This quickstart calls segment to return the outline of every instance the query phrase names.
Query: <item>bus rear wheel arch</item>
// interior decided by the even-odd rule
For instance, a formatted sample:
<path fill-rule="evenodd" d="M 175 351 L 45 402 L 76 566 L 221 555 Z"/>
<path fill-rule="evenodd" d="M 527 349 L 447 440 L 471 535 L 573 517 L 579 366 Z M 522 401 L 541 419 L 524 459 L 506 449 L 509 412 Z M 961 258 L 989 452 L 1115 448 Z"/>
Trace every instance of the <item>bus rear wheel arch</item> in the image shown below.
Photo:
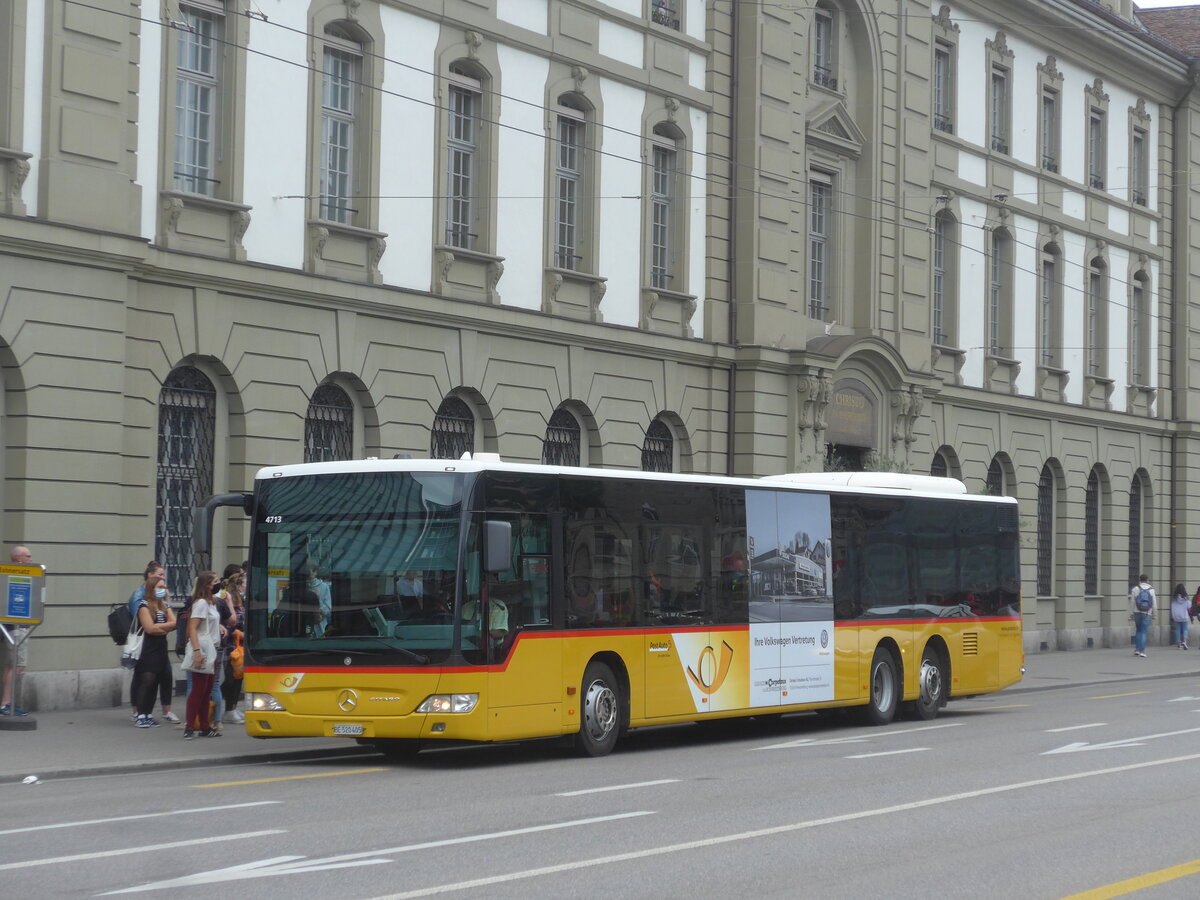
<path fill-rule="evenodd" d="M 626 729 L 628 704 L 622 682 L 618 679 L 610 665 L 600 660 L 591 660 L 585 670 L 580 692 L 580 727 L 575 744 L 580 753 L 586 756 L 597 757 L 609 754 Z"/>
<path fill-rule="evenodd" d="M 885 725 L 890 723 L 894 717 L 900 701 L 901 691 L 900 669 L 896 656 L 888 646 L 882 644 L 876 648 L 870 665 L 868 685 L 869 690 L 867 706 L 864 711 L 864 717 L 870 725 Z"/>

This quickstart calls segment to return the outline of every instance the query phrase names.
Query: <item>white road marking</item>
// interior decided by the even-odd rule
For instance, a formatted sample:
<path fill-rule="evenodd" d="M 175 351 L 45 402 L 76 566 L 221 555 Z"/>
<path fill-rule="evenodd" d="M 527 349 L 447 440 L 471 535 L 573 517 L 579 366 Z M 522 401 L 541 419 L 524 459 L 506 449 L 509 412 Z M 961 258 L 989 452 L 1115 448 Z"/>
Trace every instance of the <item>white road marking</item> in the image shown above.
<path fill-rule="evenodd" d="M 766 828 L 584 860 L 573 860 L 565 863 L 455 883 L 446 884 L 378 897 L 373 900 L 407 900 L 566 872 L 574 872 L 584 868 L 642 859 L 748 840 L 952 803 L 990 795 L 1165 765 L 1200 760 L 1200 753 L 1149 761 L 986 788 L 853 813 Z"/>
<path fill-rule="evenodd" d="M 614 791 L 659 785 L 673 783 L 677 783 L 680 779 L 660 779 L 656 780 L 636 783 L 617 785 L 557 793 L 553 796 L 566 797 L 571 797 L 595 793 Z"/>
<path fill-rule="evenodd" d="M 228 835 L 218 834 L 206 835 L 196 839 L 111 850 L 0 864 L 0 871 L 20 869 L 46 865 L 69 863 L 94 859 L 150 852 L 157 852 L 168 849 L 202 845 L 214 842 L 223 842 L 286 833 L 286 830 L 274 829 L 245 833 Z"/>
<path fill-rule="evenodd" d="M 652 811 L 632 812 L 495 832 L 313 859 L 308 859 L 302 856 L 282 856 L 133 887 L 105 892 L 99 896 L 150 891 L 162 889 L 311 872 L 360 865 L 377 864 L 392 861 L 378 857 L 496 839 L 653 815 Z"/>
<path fill-rule="evenodd" d="M 1176 731 L 1149 735 L 1093 744 L 1089 744 L 1085 742 L 1077 742 L 1055 749 L 1044 752 L 1040 755 L 1051 755 L 1101 749 L 1121 749 L 1140 746 L 1147 741 L 1159 738 L 1191 733 L 1200 732 L 1200 727 Z"/>
<path fill-rule="evenodd" d="M 844 758 L 851 759 L 864 759 L 885 756 L 927 751 L 931 748 L 919 747 L 889 751 L 884 751 L 873 753 L 850 755 Z"/>
<path fill-rule="evenodd" d="M 1091 723 L 1085 724 L 1051 729 L 1046 729 L 1047 733 L 1056 733 L 1099 727 L 1105 727 L 1108 723 Z"/>
<path fill-rule="evenodd" d="M 1200 699 L 1200 697 L 1186 696 L 1174 698 L 1165 702 L 1192 702 Z"/>
<path fill-rule="evenodd" d="M 99 819 L 87 820 L 0 830 L 0 835 L 4 835 L 110 823 L 153 818 L 166 816 L 187 815 L 199 813 L 236 809 L 281 803 L 281 801 L 257 801 L 244 803 L 187 809 L 179 809 L 153 813 L 131 815 Z"/>
<path fill-rule="evenodd" d="M 958 727 L 963 724 L 956 722 L 902 729 L 886 730 L 846 737 L 820 740 L 809 738 L 804 738 L 793 741 L 753 748 L 755 750 L 769 750 L 842 744 L 847 743 L 860 743 L 877 737 L 881 738 L 947 728 Z"/>

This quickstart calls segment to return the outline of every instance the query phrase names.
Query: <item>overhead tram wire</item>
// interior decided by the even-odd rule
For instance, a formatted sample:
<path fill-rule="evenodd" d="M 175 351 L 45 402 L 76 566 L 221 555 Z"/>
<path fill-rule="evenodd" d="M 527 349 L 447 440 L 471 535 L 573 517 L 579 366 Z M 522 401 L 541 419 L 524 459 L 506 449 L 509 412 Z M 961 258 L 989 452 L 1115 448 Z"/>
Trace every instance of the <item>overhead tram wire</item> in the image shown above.
<path fill-rule="evenodd" d="M 767 199 L 785 201 L 806 209 L 811 205 L 802 192 L 811 181 L 738 163 L 735 167 L 797 186 L 790 194 L 781 195 L 759 189 L 745 191 L 729 178 L 713 172 L 697 175 L 687 172 L 680 173 L 690 181 L 703 183 L 706 187 L 720 183 L 731 191 Z M 892 217 L 855 212 L 842 208 L 835 209 L 839 217 L 857 219 L 902 230 L 917 230 L 932 235 L 931 226 L 909 224 L 901 220 L 904 213 L 917 217 L 929 217 L 929 211 L 901 206 L 888 199 L 850 192 L 835 187 L 834 193 L 840 196 L 891 209 L 896 215 Z M 321 74 L 321 69 L 306 62 L 298 62 L 223 38 L 213 38 L 217 43 L 314 74 Z M 179 29 L 178 23 L 106 9 L 80 0 L 62 0 L 63 3 L 167 29 Z M 414 97 L 360 80 L 348 79 L 360 88 L 445 112 L 446 108 L 433 101 Z M 552 136 L 481 116 L 481 122 L 546 142 L 557 141 Z M 270 21 L 266 14 L 247 11 L 239 14 L 310 39 L 320 39 L 318 35 Z M 648 162 L 611 152 L 591 148 L 592 153 L 643 168 L 650 166 Z M 365 51 L 365 55 L 438 78 L 438 73 Z M 730 157 L 689 148 L 688 155 L 735 165 Z M 493 91 L 495 96 L 549 112 L 549 107 Z M 599 123 L 592 123 L 623 135 L 645 140 L 644 135 Z M 957 240 L 952 240 L 959 249 L 975 253 L 987 260 L 988 253 Z M 1041 252 L 1041 247 L 1017 239 L 1010 229 L 1012 244 Z M 972 224 L 956 219 L 956 224 L 990 233 L 990 226 Z M 1018 266 L 1014 263 L 1010 266 L 1014 272 L 1022 272 L 1038 277 L 1038 271 Z M 385 195 L 354 194 L 358 199 L 390 199 Z M 1089 266 L 1063 258 L 1065 264 L 1086 271 Z M 280 195 L 289 199 L 312 199 L 313 194 Z M 1129 310 L 1129 306 L 1110 299 L 1107 303 L 1114 308 Z M 727 195 L 706 191 L 705 196 L 724 199 Z M 413 199 L 435 199 L 445 195 L 430 195 Z M 632 199 L 633 195 L 622 195 L 616 199 Z M 1156 320 L 1161 317 L 1152 312 L 1150 318 Z M 979 198 L 977 202 L 986 204 L 987 200 Z M 938 195 L 924 195 L 932 199 Z"/>

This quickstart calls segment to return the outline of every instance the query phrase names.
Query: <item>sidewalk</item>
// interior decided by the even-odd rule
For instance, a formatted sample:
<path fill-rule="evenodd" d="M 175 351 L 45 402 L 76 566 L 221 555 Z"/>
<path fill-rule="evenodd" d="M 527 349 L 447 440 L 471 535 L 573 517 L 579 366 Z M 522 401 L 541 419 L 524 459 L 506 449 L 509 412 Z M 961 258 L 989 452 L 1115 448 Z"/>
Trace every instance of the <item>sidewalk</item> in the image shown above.
<path fill-rule="evenodd" d="M 124 773 L 160 766 L 167 760 L 174 768 L 254 761 L 299 759 L 342 754 L 368 754 L 373 752 L 349 739 L 317 738 L 266 740 L 250 738 L 239 725 L 225 724 L 223 737 L 182 740 L 182 731 L 165 722 L 160 728 L 139 729 L 132 726 L 129 710 L 118 708 L 35 712 L 36 730 L 0 730 L 0 784 L 18 782 L 33 774 L 42 779 L 106 773 Z M 1200 650 L 1181 651 L 1171 646 L 1150 647 L 1147 659 L 1134 657 L 1131 650 L 1099 649 L 1026 655 L 1026 673 L 1022 682 L 1006 690 L 1006 694 L 1092 684 L 1125 683 L 1142 679 L 1200 677 Z M 182 712 L 183 698 L 177 698 L 177 711 Z"/>

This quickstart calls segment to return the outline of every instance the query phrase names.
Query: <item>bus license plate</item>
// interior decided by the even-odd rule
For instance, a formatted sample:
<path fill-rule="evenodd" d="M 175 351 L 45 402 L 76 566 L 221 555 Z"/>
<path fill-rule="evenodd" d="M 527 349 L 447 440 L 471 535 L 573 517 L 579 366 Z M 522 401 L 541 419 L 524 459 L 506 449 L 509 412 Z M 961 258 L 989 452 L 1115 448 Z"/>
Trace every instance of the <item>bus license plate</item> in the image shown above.
<path fill-rule="evenodd" d="M 361 724 L 351 724 L 339 723 L 332 726 L 332 732 L 334 735 L 357 736 L 363 735 L 365 731 L 365 726 Z"/>

